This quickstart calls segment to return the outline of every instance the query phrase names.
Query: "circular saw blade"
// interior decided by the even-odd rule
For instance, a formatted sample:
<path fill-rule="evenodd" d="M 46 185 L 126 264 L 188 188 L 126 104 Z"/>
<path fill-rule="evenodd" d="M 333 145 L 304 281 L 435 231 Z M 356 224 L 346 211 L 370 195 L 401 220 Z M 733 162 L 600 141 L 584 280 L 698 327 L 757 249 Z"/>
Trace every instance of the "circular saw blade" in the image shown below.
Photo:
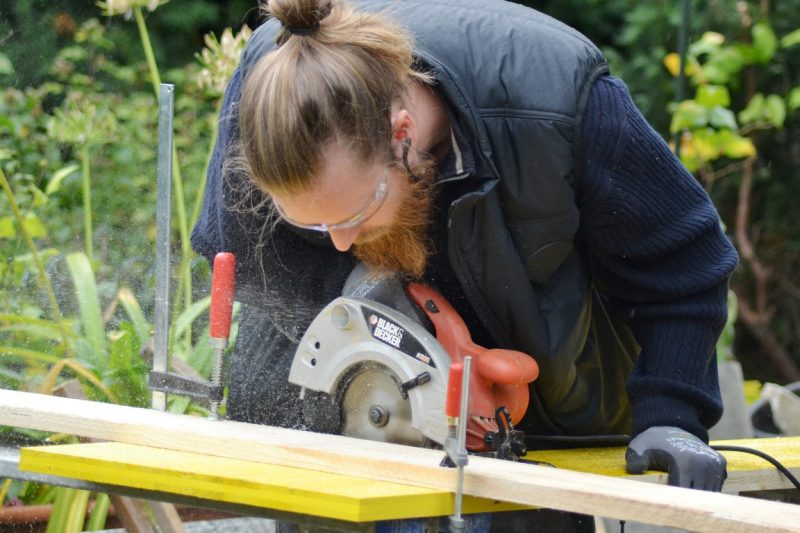
<path fill-rule="evenodd" d="M 342 412 L 342 434 L 358 438 L 422 447 L 429 447 L 431 442 L 411 425 L 412 416 L 411 405 L 407 398 L 403 397 L 397 380 L 392 371 L 380 364 L 368 364 L 356 369 L 345 382 L 340 401 Z"/>

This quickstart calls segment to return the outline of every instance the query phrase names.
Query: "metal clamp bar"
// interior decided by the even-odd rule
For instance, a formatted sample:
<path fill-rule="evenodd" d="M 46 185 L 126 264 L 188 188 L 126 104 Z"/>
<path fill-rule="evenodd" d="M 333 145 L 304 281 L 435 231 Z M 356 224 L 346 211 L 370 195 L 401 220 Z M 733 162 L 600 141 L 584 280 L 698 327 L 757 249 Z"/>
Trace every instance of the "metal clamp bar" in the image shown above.
<path fill-rule="evenodd" d="M 174 84 L 161 84 L 159 99 L 159 117 L 157 175 L 157 197 L 156 216 L 157 226 L 155 276 L 155 305 L 153 371 L 167 373 L 169 358 L 169 310 L 171 211 L 171 191 L 173 138 Z M 152 391 L 152 408 L 166 411 L 166 393 L 161 391 Z"/>
<path fill-rule="evenodd" d="M 195 398 L 209 399 L 210 401 L 219 403 L 223 398 L 224 390 L 222 385 L 209 384 L 208 382 L 195 380 L 173 373 L 165 373 L 157 371 L 150 371 L 148 378 L 148 386 L 151 391 L 159 391 L 165 393 L 176 394 L 188 396 Z"/>

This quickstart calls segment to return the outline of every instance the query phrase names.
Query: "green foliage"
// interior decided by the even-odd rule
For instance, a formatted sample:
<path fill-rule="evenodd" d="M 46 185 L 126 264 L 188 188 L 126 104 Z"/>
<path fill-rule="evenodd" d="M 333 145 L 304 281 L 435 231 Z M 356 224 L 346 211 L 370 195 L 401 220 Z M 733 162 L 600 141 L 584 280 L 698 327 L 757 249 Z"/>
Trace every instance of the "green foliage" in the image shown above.
<path fill-rule="evenodd" d="M 5 85 L 0 97 L 0 172 L 12 214 L 0 210 L 0 248 L 5 259 L 0 266 L 0 387 L 49 392 L 66 380 L 78 378 L 88 398 L 146 407 L 151 400 L 146 381 L 149 365 L 143 357 L 153 330 L 134 292 L 145 296 L 145 309 L 152 308 L 151 277 L 154 228 L 154 196 L 156 108 L 149 77 L 155 74 L 136 63 L 119 63 L 118 43 L 96 19 L 89 19 L 74 30 L 73 42 L 62 46 L 49 65 L 36 70 L 43 83 L 21 90 Z M 184 172 L 203 174 L 215 133 L 216 96 L 194 84 L 199 68 L 193 64 L 169 74 L 178 87 L 175 146 L 181 153 Z M 108 496 L 98 494 L 92 517 L 84 524 L 89 493 L 33 484 L 9 483 L 0 500 L 17 499 L 26 503 L 54 502 L 55 508 L 47 531 L 74 531 L 102 529 L 108 510 Z M 207 328 L 204 334 L 188 335 L 189 344 L 177 346 L 173 356 L 181 357 L 207 377 L 210 370 Z M 181 329 L 191 333 L 191 323 L 201 319 L 207 302 L 178 315 Z M 0 432 L 16 439 L 40 441 L 49 437 L 41 432 L 0 427 Z M 170 411 L 205 413 L 187 398 L 170 396 Z M 74 249 L 82 217 L 87 254 L 59 252 Z M 0 79 L 18 73 L 9 56 L 1 55 Z M 199 202 L 202 185 L 194 181 L 185 191 Z M 201 262 L 196 270 L 201 278 L 207 276 L 207 266 Z M 94 211 L 91 197 L 102 209 Z M 95 241 L 100 254 L 92 253 Z"/>
<path fill-rule="evenodd" d="M 670 129 L 671 133 L 685 132 L 682 142 L 682 160 L 691 171 L 704 169 L 709 172 L 713 163 L 721 159 L 738 159 L 756 156 L 756 148 L 747 133 L 759 129 L 782 128 L 787 117 L 787 107 L 791 106 L 793 93 L 764 95 L 760 92 L 750 95 L 744 107 L 736 113 L 732 106 L 730 91 L 736 89 L 743 69 L 768 64 L 774 59 L 779 47 L 779 41 L 772 28 L 765 20 L 752 26 L 749 42 L 728 43 L 721 33 L 707 32 L 697 41 L 691 44 L 688 50 L 686 72 L 696 88 L 694 98 L 682 101 L 674 107 Z M 679 69 L 677 54 L 670 54 L 665 59 L 665 65 L 676 76 Z M 781 42 L 793 42 L 793 38 Z"/>
<path fill-rule="evenodd" d="M 0 210 L 0 248 L 5 259 L 0 265 L 0 387 L 49 392 L 68 379 L 78 379 L 89 398 L 143 407 L 151 402 L 146 380 L 149 365 L 144 356 L 151 342 L 152 327 L 145 315 L 152 310 L 152 271 L 155 229 L 155 191 L 157 108 L 150 80 L 159 74 L 141 63 L 120 64 L 119 44 L 108 27 L 92 17 L 74 28 L 72 42 L 64 44 L 45 68 L 42 83 L 22 90 L 6 85 L 0 94 L 0 175 L 12 213 Z M 176 84 L 175 144 L 182 172 L 194 176 L 204 174 L 216 132 L 216 117 L 224 66 L 229 76 L 247 34 L 235 36 L 228 30 L 219 41 L 209 38 L 215 49 L 201 53 L 206 69 L 195 63 L 168 72 L 167 79 Z M 206 378 L 210 372 L 211 356 L 205 319 L 209 300 L 203 299 L 183 310 L 178 304 L 171 338 L 185 336 L 189 342 L 173 346 L 172 355 L 187 362 Z M 75 501 L 79 507 L 84 495 L 63 495 L 65 519 L 76 528 Z M 207 293 L 208 266 L 188 255 L 183 261 L 191 267 Z M 185 398 L 170 397 L 170 411 L 203 413 L 203 409 Z M 202 180 L 190 180 L 179 193 L 197 203 L 202 199 Z M 89 230 L 84 233 L 84 243 L 97 243 L 97 253 L 70 252 L 80 245 L 81 219 Z M 17 73 L 10 54 L 0 56 L 0 77 Z M 16 434 L 37 440 L 47 437 L 41 433 L 17 429 Z M 199 83 L 200 74 L 217 81 L 215 88 Z M 92 209 L 91 196 L 102 209 Z"/>
<path fill-rule="evenodd" d="M 72 38 L 77 28 L 87 19 L 100 16 L 101 12 L 92 0 L 3 0 L 0 4 L 0 49 L 16 68 L 10 77 L 10 84 L 18 88 L 37 86 L 49 77 L 49 69 L 56 51 L 72 44 Z M 257 20 L 256 2 L 249 0 L 173 0 L 153 13 L 146 13 L 147 22 L 153 33 L 153 46 L 157 62 L 167 69 L 182 68 L 192 61 L 193 56 L 202 46 L 204 34 L 213 31 L 218 34 L 228 27 L 238 30 L 245 22 L 254 28 Z M 144 60 L 136 28 L 122 17 L 104 18 L 101 23 L 107 39 L 115 44 L 112 59 L 116 64 L 137 65 Z M 0 73 L 0 82 L 6 82 Z"/>
<path fill-rule="evenodd" d="M 727 328 L 719 347 L 721 355 L 728 353 L 732 344 L 747 374 L 766 380 L 780 381 L 786 378 L 760 362 L 764 357 L 763 351 L 798 353 L 800 337 L 788 316 L 796 316 L 800 300 L 797 281 L 800 221 L 796 207 L 796 196 L 800 181 L 797 171 L 800 159 L 794 149 L 800 128 L 800 64 L 795 48 L 800 42 L 800 1 L 776 3 L 738 2 L 730 20 L 721 18 L 689 46 L 685 72 L 693 89 L 690 98 L 671 106 L 670 134 L 680 134 L 680 156 L 687 167 L 698 175 L 714 199 L 723 217 L 735 231 L 742 255 L 742 264 L 732 283 L 740 306 L 747 311 L 737 315 L 746 328 L 738 328 L 735 341 Z M 679 58 L 675 53 L 666 55 L 664 65 L 674 77 L 679 73 Z"/>

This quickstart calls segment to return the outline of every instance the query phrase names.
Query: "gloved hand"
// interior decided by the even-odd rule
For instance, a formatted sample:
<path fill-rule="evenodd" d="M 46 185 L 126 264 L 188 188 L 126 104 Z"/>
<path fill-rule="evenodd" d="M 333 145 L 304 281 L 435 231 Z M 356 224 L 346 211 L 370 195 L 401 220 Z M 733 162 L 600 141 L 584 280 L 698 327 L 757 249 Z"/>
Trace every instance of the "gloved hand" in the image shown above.
<path fill-rule="evenodd" d="M 668 481 L 670 485 L 719 492 L 727 476 L 726 467 L 727 463 L 725 458 L 696 436 L 676 427 L 664 426 L 652 427 L 640 434 L 631 441 L 626 452 L 626 471 L 631 474 L 640 474 L 648 470 L 658 470 L 668 472 Z"/>

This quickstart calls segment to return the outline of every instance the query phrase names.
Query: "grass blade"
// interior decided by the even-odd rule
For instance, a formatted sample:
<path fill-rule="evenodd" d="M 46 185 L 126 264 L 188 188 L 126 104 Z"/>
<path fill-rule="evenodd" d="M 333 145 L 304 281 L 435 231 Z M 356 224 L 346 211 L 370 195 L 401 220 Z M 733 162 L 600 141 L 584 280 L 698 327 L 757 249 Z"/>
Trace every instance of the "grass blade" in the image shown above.
<path fill-rule="evenodd" d="M 194 321 L 201 315 L 208 310 L 210 303 L 210 296 L 207 296 L 195 302 L 188 308 L 179 314 L 174 323 L 172 333 L 172 339 L 179 339 L 191 326 Z"/>
<path fill-rule="evenodd" d="M 0 331 L 8 333 L 21 333 L 40 340 L 48 340 L 61 342 L 63 338 L 61 327 L 57 322 L 49 320 L 36 318 L 13 314 L 0 314 Z"/>
<path fill-rule="evenodd" d="M 86 531 L 99 531 L 105 529 L 105 525 L 110 507 L 110 499 L 108 495 L 103 493 L 98 493 L 95 499 L 95 503 L 85 528 Z"/>
<path fill-rule="evenodd" d="M 93 360 L 95 364 L 104 362 L 107 351 L 107 344 L 104 325 L 102 317 L 102 312 L 93 270 L 87 256 L 83 253 L 74 253 L 67 255 L 66 260 L 72 279 L 80 311 L 83 334 L 88 341 L 93 351 Z"/>
<path fill-rule="evenodd" d="M 127 288 L 123 288 L 118 291 L 117 297 L 131 321 L 138 337 L 141 345 L 145 345 L 151 336 L 151 326 L 146 319 L 138 302 L 133 293 Z"/>
<path fill-rule="evenodd" d="M 41 363 L 52 364 L 58 363 L 61 359 L 61 357 L 35 350 L 13 346 L 0 346 L 0 357 L 8 356 L 17 357 L 24 360 L 29 364 Z"/>

